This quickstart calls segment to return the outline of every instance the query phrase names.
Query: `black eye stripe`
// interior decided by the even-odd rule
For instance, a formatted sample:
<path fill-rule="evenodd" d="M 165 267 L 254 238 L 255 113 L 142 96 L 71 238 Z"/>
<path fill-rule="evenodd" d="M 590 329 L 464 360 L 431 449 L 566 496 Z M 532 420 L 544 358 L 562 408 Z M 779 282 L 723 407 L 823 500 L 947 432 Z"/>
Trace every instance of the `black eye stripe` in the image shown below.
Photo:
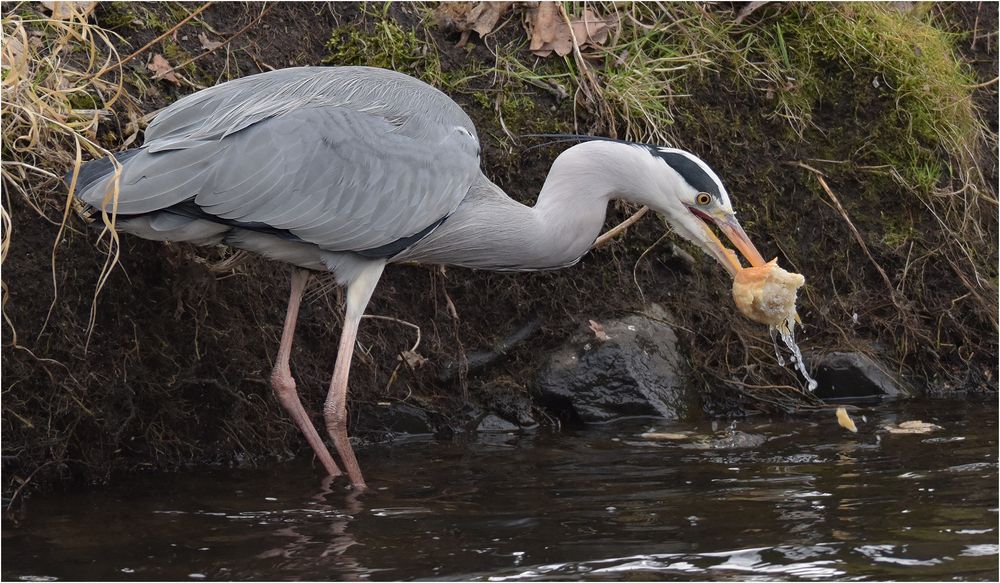
<path fill-rule="evenodd" d="M 678 173 L 686 182 L 699 191 L 706 193 L 721 202 L 722 196 L 718 183 L 696 162 L 684 154 L 673 152 L 665 152 L 656 148 L 649 148 L 651 154 L 662 159 Z"/>

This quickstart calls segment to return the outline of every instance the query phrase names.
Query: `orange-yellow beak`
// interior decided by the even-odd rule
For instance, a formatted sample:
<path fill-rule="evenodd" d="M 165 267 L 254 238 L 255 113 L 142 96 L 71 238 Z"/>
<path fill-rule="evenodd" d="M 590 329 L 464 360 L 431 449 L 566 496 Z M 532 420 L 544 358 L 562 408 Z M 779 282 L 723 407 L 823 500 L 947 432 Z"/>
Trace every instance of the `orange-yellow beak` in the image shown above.
<path fill-rule="evenodd" d="M 720 229 L 753 267 L 763 266 L 767 263 L 757 250 L 737 220 L 734 214 L 725 212 L 721 210 L 713 212 L 711 214 L 692 208 L 691 211 L 702 220 L 702 225 L 708 235 L 711 242 L 710 252 L 720 260 L 733 277 L 743 267 L 736 253 L 724 246 L 711 228 L 713 224 Z"/>

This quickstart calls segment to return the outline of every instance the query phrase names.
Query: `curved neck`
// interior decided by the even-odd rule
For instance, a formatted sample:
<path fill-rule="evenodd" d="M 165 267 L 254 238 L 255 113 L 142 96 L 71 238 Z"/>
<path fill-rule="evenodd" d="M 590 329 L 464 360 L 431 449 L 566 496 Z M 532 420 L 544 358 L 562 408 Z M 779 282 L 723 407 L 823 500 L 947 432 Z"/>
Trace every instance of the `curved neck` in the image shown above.
<path fill-rule="evenodd" d="M 622 197 L 644 203 L 639 187 L 647 173 L 653 158 L 633 146 L 612 142 L 588 142 L 568 149 L 556 159 L 533 207 L 528 207 L 511 199 L 498 187 L 484 177 L 474 185 L 461 205 L 439 228 L 401 255 L 396 260 L 446 264 L 485 269 L 506 270 L 535 270 L 559 268 L 573 264 L 587 252 L 603 226 L 608 202 L 614 198 Z"/>

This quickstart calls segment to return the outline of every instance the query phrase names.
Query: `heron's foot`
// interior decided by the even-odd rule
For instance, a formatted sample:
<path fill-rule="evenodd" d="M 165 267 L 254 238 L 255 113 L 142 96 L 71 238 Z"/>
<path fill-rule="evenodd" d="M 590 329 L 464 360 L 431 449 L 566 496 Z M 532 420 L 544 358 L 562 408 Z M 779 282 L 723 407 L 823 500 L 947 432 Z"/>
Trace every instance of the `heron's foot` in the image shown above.
<path fill-rule="evenodd" d="M 368 487 L 365 481 L 355 455 L 348 436 L 345 430 L 335 434 L 332 430 L 330 433 L 342 464 L 351 483 L 353 489 L 360 492 L 366 491 Z"/>

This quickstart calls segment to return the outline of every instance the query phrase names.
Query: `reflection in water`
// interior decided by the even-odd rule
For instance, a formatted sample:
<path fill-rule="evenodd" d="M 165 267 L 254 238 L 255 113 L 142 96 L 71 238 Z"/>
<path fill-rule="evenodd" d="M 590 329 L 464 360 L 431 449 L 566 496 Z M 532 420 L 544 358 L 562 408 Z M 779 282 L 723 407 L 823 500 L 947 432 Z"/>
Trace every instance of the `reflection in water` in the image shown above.
<path fill-rule="evenodd" d="M 334 479 L 328 476 L 321 479 L 321 490 L 312 497 L 314 508 L 308 510 L 327 524 L 326 532 L 313 533 L 310 522 L 296 520 L 273 531 L 274 541 L 278 546 L 260 552 L 256 558 L 266 561 L 277 559 L 302 562 L 321 570 L 325 567 L 334 567 L 339 574 L 338 578 L 344 580 L 357 580 L 366 578 L 372 571 L 363 567 L 349 552 L 352 547 L 358 544 L 353 534 L 348 531 L 349 524 L 364 511 L 362 496 L 359 492 L 334 489 Z"/>
<path fill-rule="evenodd" d="M 591 579 L 616 579 L 625 578 L 640 572 L 646 578 L 661 578 L 672 574 L 681 579 L 717 576 L 721 578 L 725 572 L 754 574 L 759 578 L 783 578 L 792 577 L 810 580 L 832 578 L 846 573 L 831 566 L 837 561 L 831 560 L 804 561 L 802 556 L 791 557 L 785 556 L 787 560 L 777 564 L 765 561 L 761 552 L 773 550 L 767 547 L 715 553 L 705 553 L 698 555 L 670 554 L 642 555 L 578 563 L 540 566 L 512 575 L 487 577 L 488 581 L 520 581 L 558 578 L 562 575 Z M 801 550 L 797 550 L 795 555 L 802 555 Z"/>
<path fill-rule="evenodd" d="M 345 488 L 343 482 L 317 478 L 317 468 L 305 461 L 270 468 L 137 477 L 113 489 L 33 498 L 22 524 L 4 524 L 2 574 L 5 580 L 106 579 L 307 579 L 336 580 L 451 579 L 509 580 L 760 579 L 995 579 L 998 565 L 996 405 L 940 403 L 899 405 L 868 411 L 857 435 L 840 431 L 832 414 L 770 422 L 741 422 L 714 433 L 708 425 L 670 424 L 647 419 L 593 427 L 583 432 L 496 438 L 467 444 L 414 441 L 363 452 L 373 491 L 360 495 Z M 889 435 L 876 431 L 880 424 L 910 419 L 930 420 L 946 429 L 931 435 Z M 649 430 L 692 433 L 686 441 L 650 441 L 639 436 Z"/>

